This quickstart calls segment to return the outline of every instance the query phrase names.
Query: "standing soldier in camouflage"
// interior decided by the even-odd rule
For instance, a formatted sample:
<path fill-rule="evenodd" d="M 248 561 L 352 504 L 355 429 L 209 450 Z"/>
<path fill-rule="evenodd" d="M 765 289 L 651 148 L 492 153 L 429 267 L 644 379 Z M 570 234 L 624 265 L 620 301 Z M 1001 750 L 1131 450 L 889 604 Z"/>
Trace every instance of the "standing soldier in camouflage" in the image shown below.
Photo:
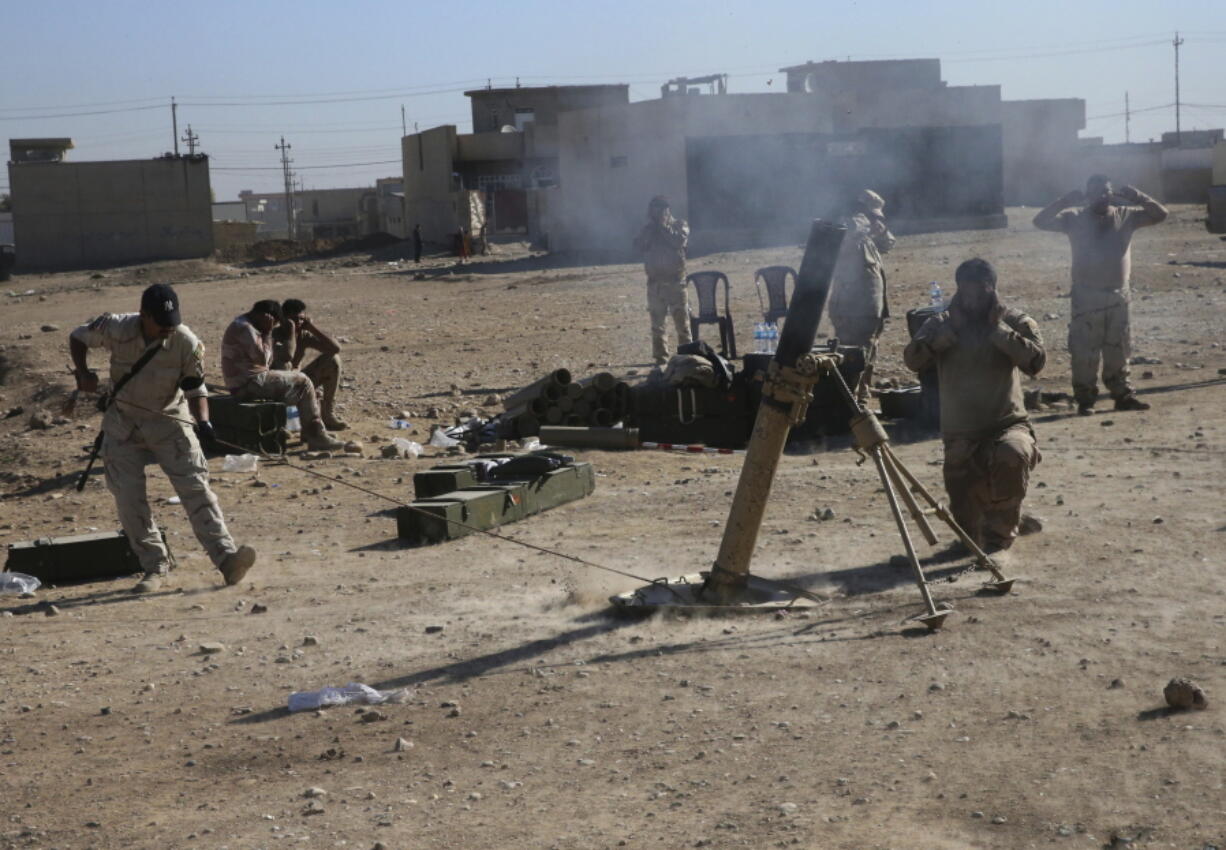
<path fill-rule="evenodd" d="M 1097 175 L 1088 179 L 1085 192 L 1073 190 L 1038 213 L 1033 222 L 1037 229 L 1067 234 L 1072 252 L 1072 310 L 1068 338 L 1074 394 L 1080 415 L 1091 415 L 1098 396 L 1098 370 L 1101 357 L 1103 382 L 1114 401 L 1116 411 L 1148 410 L 1151 406 L 1137 398 L 1129 380 L 1130 334 L 1130 246 L 1134 230 L 1163 222 L 1169 213 L 1162 204 L 1127 184 L 1116 194 L 1108 177 Z"/>
<path fill-rule="evenodd" d="M 330 431 L 345 430 L 349 425 L 335 415 L 336 396 L 342 371 L 339 343 L 330 335 L 317 327 L 307 315 L 307 306 L 302 300 L 291 298 L 281 303 L 282 321 L 271 331 L 273 352 L 271 370 L 299 371 L 309 378 L 322 395 L 320 410 L 324 427 Z M 301 365 L 309 348 L 318 351 L 318 356 L 305 366 Z"/>
<path fill-rule="evenodd" d="M 940 416 L 944 450 L 944 477 L 952 514 L 964 531 L 986 550 L 1008 549 L 1019 532 L 1022 503 L 1027 490 L 1029 473 L 1041 458 L 1024 404 L 1020 373 L 1033 377 L 1043 369 L 1046 356 L 1036 322 L 1020 311 L 1005 308 L 997 297 L 995 269 L 986 261 L 978 258 L 961 263 L 956 272 L 957 289 L 947 311 L 927 320 L 904 350 L 905 365 L 917 372 L 935 363 L 940 383 Z M 1029 530 L 1037 530 L 1037 521 L 1027 517 Z"/>
<path fill-rule="evenodd" d="M 121 524 L 145 574 L 133 591 L 139 593 L 156 591 L 169 568 L 169 557 L 147 500 L 144 468 L 149 459 L 157 462 L 174 486 L 197 537 L 229 586 L 240 582 L 257 557 L 252 546 L 237 546 L 229 533 L 217 499 L 209 487 L 207 466 L 197 435 L 208 444 L 213 438 L 204 383 L 203 346 L 181 321 L 177 296 L 171 286 L 156 284 L 143 291 L 140 313 L 104 314 L 71 332 L 69 344 L 78 391 L 92 393 L 98 390 L 98 375 L 87 367 L 88 349 L 102 347 L 110 352 L 110 378 L 116 383 L 131 375 L 111 401 L 103 420 L 102 455 L 107 486 L 115 498 Z M 189 413 L 196 422 L 194 433 Z"/>
<path fill-rule="evenodd" d="M 857 395 L 862 402 L 867 401 L 879 336 L 889 315 L 882 256 L 895 245 L 895 238 L 887 228 L 884 216 L 884 198 L 866 188 L 857 196 L 851 212 L 840 223 L 848 229 L 839 253 L 832 284 L 833 290 L 828 308 L 835 335 L 841 344 L 865 347 L 865 367 L 857 387 Z"/>
<path fill-rule="evenodd" d="M 647 213 L 648 221 L 634 241 L 634 249 L 644 256 L 645 268 L 647 275 L 647 298 L 651 327 L 653 358 L 657 365 L 664 365 L 670 357 L 666 342 L 666 320 L 671 315 L 675 326 L 678 346 L 691 342 L 690 318 L 685 277 L 685 263 L 689 229 L 687 222 L 672 217 L 668 200 L 660 195 L 650 201 Z"/>

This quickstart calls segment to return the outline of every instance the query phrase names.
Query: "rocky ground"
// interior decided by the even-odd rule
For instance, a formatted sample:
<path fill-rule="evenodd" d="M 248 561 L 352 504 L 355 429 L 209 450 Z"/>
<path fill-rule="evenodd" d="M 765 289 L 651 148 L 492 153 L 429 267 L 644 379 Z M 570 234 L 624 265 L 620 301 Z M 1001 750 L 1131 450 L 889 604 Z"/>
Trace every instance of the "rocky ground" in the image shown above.
<path fill-rule="evenodd" d="M 644 375 L 648 341 L 641 271 L 632 265 L 579 266 L 512 246 L 463 268 L 433 257 L 417 269 L 385 252 L 263 265 L 181 263 L 15 278 L 0 297 L 0 412 L 22 409 L 0 423 L 0 543 L 116 528 L 114 505 L 97 475 L 80 495 L 70 487 L 98 424 L 97 414 L 32 430 L 31 414 L 54 410 L 68 391 L 66 332 L 100 310 L 135 310 L 142 285 L 165 280 L 178 286 L 186 321 L 209 346 L 212 369 L 224 325 L 258 298 L 303 297 L 320 324 L 346 339 L 345 415 L 366 456 L 262 466 L 257 475 L 212 472 L 234 535 L 258 547 L 261 559 L 242 586 L 223 590 L 159 471 L 150 469 L 150 495 L 181 565 L 165 590 L 143 598 L 128 594 L 133 579 L 39 590 L 36 599 L 0 598 L 0 847 L 686 848 L 1226 847 L 1226 673 L 1223 474 L 1226 470 L 1226 248 L 1187 207 L 1137 237 L 1134 253 L 1136 381 L 1152 412 L 1077 417 L 1061 406 L 1035 414 L 1042 452 L 1028 502 L 1047 528 L 1017 544 L 1004 566 L 1022 579 L 1010 597 L 982 596 L 964 561 L 932 562 L 936 596 L 956 608 L 943 631 L 929 635 L 907 619 L 921 609 L 907 572 L 888 564 L 902 549 L 873 472 L 846 449 L 783 458 L 753 571 L 802 584 L 830 600 L 807 615 L 617 619 L 604 600 L 635 581 L 485 536 L 414 550 L 398 546 L 391 509 L 434 458 L 381 460 L 388 418 L 409 410 L 418 439 L 467 410 L 495 412 L 491 399 L 553 368 Z M 707 568 L 717 549 L 740 457 L 579 451 L 599 472 L 593 496 L 505 529 L 506 536 L 647 578 Z M 926 300 L 930 279 L 951 287 L 955 264 L 978 253 L 999 265 L 1003 298 L 1039 319 L 1051 351 L 1040 388 L 1067 392 L 1067 245 L 1030 227 L 1031 210 L 1011 210 L 1009 230 L 905 236 L 887 260 L 896 316 Z M 743 349 L 755 317 L 752 269 L 801 259 L 795 246 L 695 257 L 690 266 L 729 272 Z M 353 681 L 400 692 L 394 704 L 288 714 L 288 694 Z M 1207 711 L 1168 712 L 1161 691 L 1173 676 L 1193 677 L 1210 693 Z M 939 489 L 941 444 L 932 439 L 897 446 L 903 462 Z M 902 378 L 903 325 L 894 320 L 883 343 L 881 378 Z"/>

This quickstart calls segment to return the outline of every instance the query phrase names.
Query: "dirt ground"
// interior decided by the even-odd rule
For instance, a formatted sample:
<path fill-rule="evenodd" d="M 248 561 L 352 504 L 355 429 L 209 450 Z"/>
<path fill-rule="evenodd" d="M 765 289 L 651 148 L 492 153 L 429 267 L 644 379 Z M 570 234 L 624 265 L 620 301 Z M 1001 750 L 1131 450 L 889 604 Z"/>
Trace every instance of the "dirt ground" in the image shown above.
<path fill-rule="evenodd" d="M 1006 570 L 1022 579 L 1009 597 L 982 596 L 964 561 L 932 564 L 936 596 L 956 608 L 943 631 L 931 635 L 907 620 L 922 607 L 907 572 L 888 565 L 903 550 L 873 472 L 848 449 L 784 457 L 752 570 L 797 582 L 831 599 L 808 615 L 617 619 L 604 599 L 636 582 L 485 536 L 414 550 L 397 545 L 391 502 L 284 466 L 262 465 L 258 476 L 212 473 L 232 532 L 261 553 L 247 581 L 225 590 L 195 540 L 163 474 L 150 469 L 150 495 L 181 565 L 161 593 L 135 598 L 129 578 L 0 598 L 0 846 L 6 847 L 817 848 L 1226 847 L 1226 557 L 1226 392 L 1226 244 L 1204 233 L 1203 210 L 1187 207 L 1135 239 L 1134 355 L 1159 361 L 1134 367 L 1139 389 L 1153 411 L 1079 418 L 1063 407 L 1035 414 L 1044 460 L 1033 475 L 1028 505 L 1047 525 L 1006 555 Z M 409 410 L 418 441 L 465 410 L 496 412 L 486 401 L 554 368 L 645 375 L 649 345 L 641 269 L 632 265 L 576 266 L 514 246 L 462 268 L 436 257 L 421 266 L 361 255 L 257 267 L 198 262 L 17 278 L 0 288 L 0 410 L 25 409 L 0 422 L 0 543 L 113 529 L 119 524 L 99 475 L 79 495 L 71 486 L 98 425 L 97 413 L 42 431 L 27 428 L 31 412 L 58 404 L 69 388 L 66 332 L 97 312 L 135 310 L 143 284 L 165 280 L 178 286 L 186 321 L 208 346 L 213 381 L 222 329 L 257 298 L 303 297 L 320 325 L 345 338 L 344 412 L 367 457 L 291 462 L 397 499 L 411 498 L 411 474 L 439 461 L 379 459 L 389 417 Z M 707 569 L 717 550 L 741 456 L 591 452 L 598 482 L 593 496 L 504 529 L 505 535 L 649 578 Z M 1002 297 L 1039 319 L 1050 351 L 1042 388 L 1067 392 L 1068 245 L 1029 226 L 1033 210 L 1010 210 L 1009 230 L 904 236 L 887 261 L 896 316 L 926 301 L 930 279 L 951 287 L 955 264 L 978 253 L 999 265 Z M 749 278 L 757 266 L 800 263 L 800 247 L 697 256 L 689 266 L 729 272 L 743 350 L 758 306 Z M 351 681 L 408 692 L 369 723 L 352 707 L 288 714 L 288 694 Z M 1168 713 L 1161 690 L 1172 676 L 1192 676 L 1210 692 L 1206 712 Z M 939 492 L 941 445 L 933 439 L 896 446 L 901 459 Z M 890 323 L 879 376 L 902 378 L 903 322 Z"/>

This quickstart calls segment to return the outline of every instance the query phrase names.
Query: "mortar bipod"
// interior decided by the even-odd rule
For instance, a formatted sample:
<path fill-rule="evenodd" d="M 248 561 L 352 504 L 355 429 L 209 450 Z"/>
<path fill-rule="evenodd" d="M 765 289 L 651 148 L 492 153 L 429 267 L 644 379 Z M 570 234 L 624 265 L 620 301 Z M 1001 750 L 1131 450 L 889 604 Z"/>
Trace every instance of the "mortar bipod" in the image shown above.
<path fill-rule="evenodd" d="M 876 416 L 857 402 L 839 371 L 834 368 L 831 373 L 837 381 L 844 400 L 856 413 L 850 424 L 856 450 L 871 457 L 877 470 L 905 550 L 908 562 L 927 611 L 915 618 L 932 631 L 939 629 L 950 612 L 949 607 L 938 607 L 933 599 L 913 544 L 899 501 L 903 503 L 929 545 L 937 545 L 938 539 L 928 520 L 928 516 L 935 516 L 946 524 L 973 555 L 977 566 L 991 573 L 994 580 L 985 584 L 986 588 L 1004 594 L 1011 590 L 1015 579 L 1005 577 L 997 565 L 957 523 L 948 509 L 931 494 L 894 454 L 887 435 Z M 916 501 L 915 495 L 919 495 L 930 507 L 925 511 Z"/>

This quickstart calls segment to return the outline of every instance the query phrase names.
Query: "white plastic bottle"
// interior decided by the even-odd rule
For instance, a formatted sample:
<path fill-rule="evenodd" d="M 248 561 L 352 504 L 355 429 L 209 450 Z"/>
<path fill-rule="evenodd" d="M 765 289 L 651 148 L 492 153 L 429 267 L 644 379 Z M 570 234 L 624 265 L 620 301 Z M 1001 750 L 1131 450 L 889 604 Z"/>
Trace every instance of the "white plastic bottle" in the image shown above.
<path fill-rule="evenodd" d="M 764 353 L 764 322 L 759 322 L 754 325 L 753 332 L 754 346 L 753 351 L 756 355 Z"/>
<path fill-rule="evenodd" d="M 767 353 L 772 354 L 776 354 L 779 336 L 779 329 L 776 323 L 772 322 L 768 324 L 768 334 L 767 332 L 768 348 Z"/>
<path fill-rule="evenodd" d="M 301 422 L 298 407 L 291 405 L 286 408 L 286 427 L 289 432 L 299 432 L 301 428 Z"/>
<path fill-rule="evenodd" d="M 937 281 L 930 282 L 930 306 L 941 309 L 944 309 L 944 300 L 941 287 Z"/>

